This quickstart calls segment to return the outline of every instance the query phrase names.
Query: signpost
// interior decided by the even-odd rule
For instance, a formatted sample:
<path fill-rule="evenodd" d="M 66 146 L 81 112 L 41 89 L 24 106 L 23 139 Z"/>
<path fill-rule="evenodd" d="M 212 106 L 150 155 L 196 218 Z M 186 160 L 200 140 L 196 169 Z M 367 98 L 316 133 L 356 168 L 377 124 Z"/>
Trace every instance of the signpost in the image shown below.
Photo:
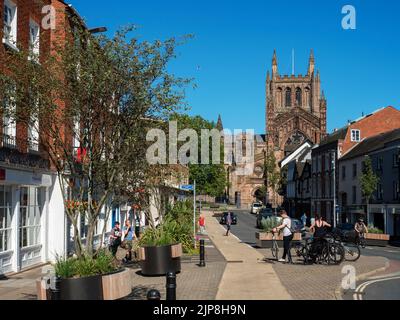
<path fill-rule="evenodd" d="M 195 180 L 193 185 L 182 185 L 181 184 L 180 189 L 187 191 L 193 191 L 194 198 L 193 207 L 193 234 L 194 244 L 194 248 L 196 248 L 196 182 Z"/>

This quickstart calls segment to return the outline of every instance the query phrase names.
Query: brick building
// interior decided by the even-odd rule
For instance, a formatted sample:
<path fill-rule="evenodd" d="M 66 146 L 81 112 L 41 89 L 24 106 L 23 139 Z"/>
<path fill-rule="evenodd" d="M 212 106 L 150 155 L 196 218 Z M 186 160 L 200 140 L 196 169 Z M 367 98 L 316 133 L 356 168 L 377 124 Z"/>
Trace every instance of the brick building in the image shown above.
<path fill-rule="evenodd" d="M 329 135 L 319 144 L 315 145 L 312 151 L 312 176 L 313 181 L 311 210 L 313 214 L 319 214 L 329 221 L 333 221 L 333 211 L 334 195 L 336 195 L 335 200 L 338 206 L 338 187 L 339 179 L 338 160 L 364 139 L 384 132 L 396 129 L 400 127 L 400 111 L 390 106 L 378 110 L 361 118 L 349 123 L 344 127 L 335 131 Z M 344 213 L 342 220 L 345 221 L 346 217 Z M 333 183 L 335 177 L 335 190 Z"/>

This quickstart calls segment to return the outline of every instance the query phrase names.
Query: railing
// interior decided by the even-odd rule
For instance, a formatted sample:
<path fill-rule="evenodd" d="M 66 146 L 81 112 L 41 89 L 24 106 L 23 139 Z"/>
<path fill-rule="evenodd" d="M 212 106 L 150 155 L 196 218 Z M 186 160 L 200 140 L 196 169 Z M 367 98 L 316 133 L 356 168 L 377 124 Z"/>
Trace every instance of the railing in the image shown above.
<path fill-rule="evenodd" d="M 3 148 L 10 148 L 15 149 L 17 147 L 16 142 L 16 138 L 15 136 L 11 136 L 4 134 L 2 136 L 1 143 Z"/>
<path fill-rule="evenodd" d="M 38 143 L 34 141 L 28 141 L 28 146 L 29 152 L 39 152 L 39 143 Z"/>

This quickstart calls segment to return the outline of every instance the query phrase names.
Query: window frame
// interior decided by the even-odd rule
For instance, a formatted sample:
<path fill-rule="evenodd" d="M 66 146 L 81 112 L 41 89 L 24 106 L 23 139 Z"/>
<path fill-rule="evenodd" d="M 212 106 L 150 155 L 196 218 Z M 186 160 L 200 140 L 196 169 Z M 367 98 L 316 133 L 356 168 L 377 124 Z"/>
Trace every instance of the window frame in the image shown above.
<path fill-rule="evenodd" d="M 40 31 L 40 26 L 37 22 L 32 19 L 30 19 L 29 24 L 29 49 L 30 53 L 28 59 L 37 62 L 39 61 L 40 51 L 40 35 L 41 29 Z M 33 39 L 32 34 L 32 29 L 34 29 L 36 34 L 35 35 L 35 39 Z"/>
<path fill-rule="evenodd" d="M 17 42 L 17 33 L 18 29 L 17 24 L 18 13 L 18 9 L 17 5 L 13 2 L 9 0 L 4 0 L 3 11 L 4 11 L 3 20 L 3 37 L 2 42 L 13 49 L 18 50 L 16 46 Z M 10 28 L 11 29 L 6 31 L 6 28 Z"/>
<path fill-rule="evenodd" d="M 361 140 L 361 130 L 359 129 L 351 129 L 351 142 L 360 142 Z"/>
<path fill-rule="evenodd" d="M 3 197 L 2 205 L 0 202 L 0 209 L 4 215 L 0 215 L 0 253 L 8 252 L 12 250 L 11 238 L 12 230 L 13 230 L 12 225 L 13 212 L 12 195 L 12 190 L 11 186 L 6 185 L 2 185 L 2 190 L 0 190 L 0 197 Z M 6 197 L 7 191 L 7 189 L 10 197 L 7 202 L 7 195 Z"/>

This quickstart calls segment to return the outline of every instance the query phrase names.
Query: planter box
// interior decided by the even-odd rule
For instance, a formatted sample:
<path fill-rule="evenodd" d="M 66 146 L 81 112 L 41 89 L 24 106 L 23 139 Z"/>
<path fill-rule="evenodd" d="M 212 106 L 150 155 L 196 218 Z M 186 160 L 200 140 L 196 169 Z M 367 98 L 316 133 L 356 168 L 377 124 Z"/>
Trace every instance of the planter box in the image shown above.
<path fill-rule="evenodd" d="M 122 298 L 130 294 L 132 290 L 130 273 L 129 269 L 124 269 L 110 274 L 93 276 L 74 279 L 62 279 L 60 283 L 60 294 L 61 300 L 114 300 Z M 51 289 L 47 290 L 45 280 L 41 278 L 36 281 L 36 283 L 38 300 L 49 300 L 51 295 Z"/>
<path fill-rule="evenodd" d="M 378 234 L 366 233 L 365 236 L 366 243 L 367 245 L 376 246 L 387 246 L 390 238 L 390 235 L 386 234 Z"/>
<path fill-rule="evenodd" d="M 256 243 L 257 247 L 262 248 L 271 248 L 272 246 L 273 234 L 268 232 L 256 232 Z M 279 247 L 283 247 L 283 236 L 281 233 L 276 239 Z M 302 237 L 301 233 L 295 233 L 292 241 L 301 241 Z"/>
<path fill-rule="evenodd" d="M 176 273 L 181 271 L 181 265 L 182 247 L 180 243 L 175 245 L 157 246 L 148 246 L 139 248 L 139 257 L 141 269 L 141 274 L 148 276 L 155 276 L 164 275 L 169 272 L 176 272 Z"/>

